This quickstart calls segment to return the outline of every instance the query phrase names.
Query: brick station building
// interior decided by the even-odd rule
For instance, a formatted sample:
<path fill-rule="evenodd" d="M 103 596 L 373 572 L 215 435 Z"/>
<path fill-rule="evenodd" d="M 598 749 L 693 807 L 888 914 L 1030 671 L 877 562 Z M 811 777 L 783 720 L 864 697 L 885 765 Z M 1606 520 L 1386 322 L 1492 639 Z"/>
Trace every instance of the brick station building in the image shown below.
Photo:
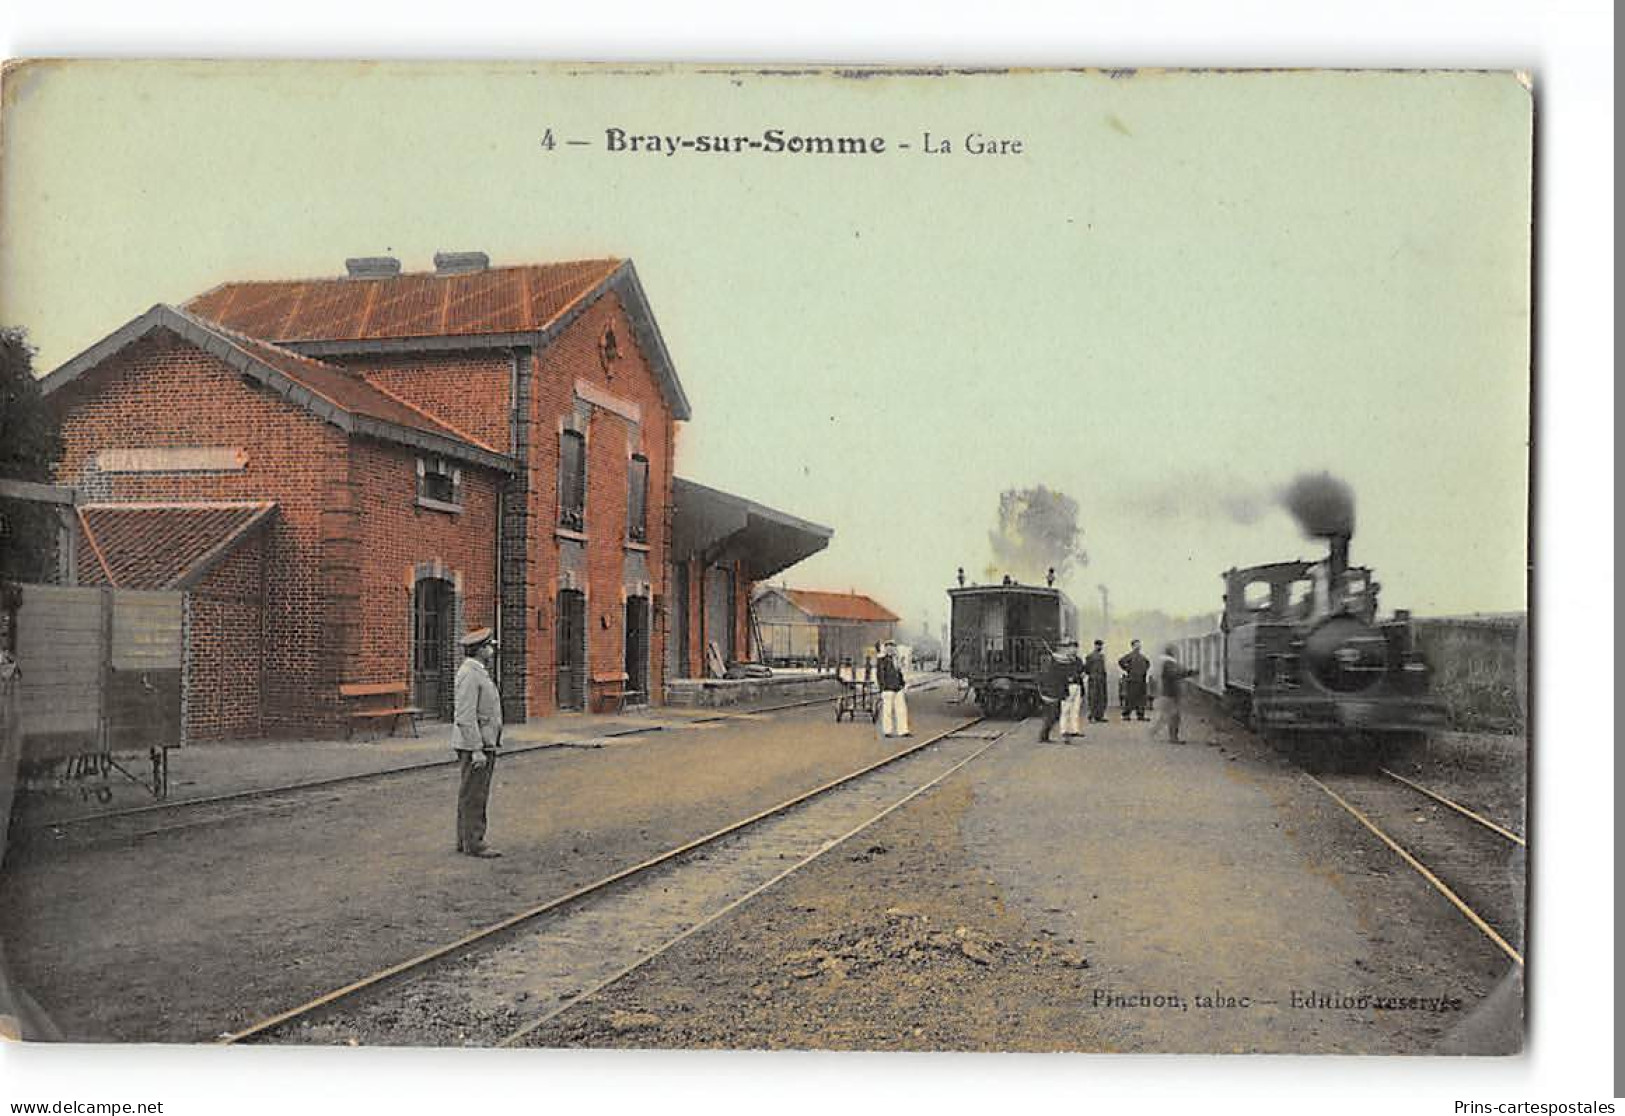
<path fill-rule="evenodd" d="M 394 259 L 349 260 L 345 277 L 224 283 L 179 307 L 157 305 L 47 376 L 41 386 L 61 413 L 66 450 L 57 478 L 80 491 L 78 564 L 81 581 L 130 588 L 182 588 L 190 594 L 188 716 L 192 738 L 324 734 L 347 723 L 342 685 L 398 684 L 429 713 L 448 716 L 458 634 L 485 625 L 500 633 L 499 672 L 507 720 L 661 694 L 668 662 L 667 604 L 676 423 L 690 418 L 689 405 L 631 262 L 617 259 L 491 268 L 482 253 L 437 254 L 435 272 L 403 273 Z"/>

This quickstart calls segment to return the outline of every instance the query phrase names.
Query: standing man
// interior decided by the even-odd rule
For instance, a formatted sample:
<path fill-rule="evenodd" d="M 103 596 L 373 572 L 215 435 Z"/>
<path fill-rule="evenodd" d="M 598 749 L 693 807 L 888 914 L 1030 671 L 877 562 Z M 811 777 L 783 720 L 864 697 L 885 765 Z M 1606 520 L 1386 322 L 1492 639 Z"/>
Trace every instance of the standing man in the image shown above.
<path fill-rule="evenodd" d="M 1052 649 L 1038 676 L 1038 694 L 1043 707 L 1043 718 L 1038 739 L 1041 742 L 1050 742 L 1050 734 L 1062 714 L 1063 704 L 1069 691 L 1069 686 L 1078 678 L 1078 662 L 1075 653 L 1069 654 L 1064 646 Z"/>
<path fill-rule="evenodd" d="M 896 641 L 887 640 L 882 643 L 881 654 L 877 662 L 876 675 L 880 691 L 882 732 L 885 737 L 907 737 L 912 735 L 909 729 L 906 699 L 904 694 L 905 682 L 903 671 L 898 659 Z"/>
<path fill-rule="evenodd" d="M 1088 687 L 1089 718 L 1091 722 L 1104 723 L 1106 719 L 1105 712 L 1107 701 L 1107 673 L 1103 640 L 1096 639 L 1090 654 L 1084 658 L 1084 670 L 1087 677 Z"/>
<path fill-rule="evenodd" d="M 1081 738 L 1085 735 L 1082 728 L 1082 712 L 1084 703 L 1083 682 L 1083 665 L 1077 655 L 1077 641 L 1068 639 L 1059 645 L 1066 672 L 1065 680 L 1066 684 L 1060 711 L 1060 723 L 1063 740 L 1075 736 Z"/>
<path fill-rule="evenodd" d="M 502 731 L 502 716 L 499 692 L 488 671 L 498 646 L 489 627 L 470 632 L 461 639 L 465 657 L 456 674 L 453 746 L 458 756 L 460 776 L 457 811 L 457 852 L 482 859 L 499 857 L 501 853 L 484 844 L 487 821 L 487 807 Z"/>
<path fill-rule="evenodd" d="M 1148 732 L 1154 740 L 1163 723 L 1167 725 L 1170 743 L 1182 744 L 1179 734 L 1181 719 L 1181 700 L 1183 680 L 1195 674 L 1195 670 L 1184 668 L 1177 662 L 1175 645 L 1169 644 L 1159 662 L 1156 714 Z"/>
<path fill-rule="evenodd" d="M 1140 721 L 1147 720 L 1147 677 L 1150 667 L 1149 661 L 1141 650 L 1141 641 L 1135 638 L 1131 643 L 1131 651 L 1117 661 L 1124 675 L 1123 690 L 1122 718 L 1127 721 L 1132 714 Z"/>

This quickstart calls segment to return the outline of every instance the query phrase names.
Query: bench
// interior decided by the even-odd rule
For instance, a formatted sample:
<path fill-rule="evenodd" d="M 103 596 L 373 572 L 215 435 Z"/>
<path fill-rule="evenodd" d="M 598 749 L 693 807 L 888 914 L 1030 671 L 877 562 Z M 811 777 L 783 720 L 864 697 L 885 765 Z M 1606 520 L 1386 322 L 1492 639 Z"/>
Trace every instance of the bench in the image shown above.
<path fill-rule="evenodd" d="M 338 688 L 341 700 L 354 705 L 344 711 L 348 721 L 347 737 L 352 736 L 358 723 L 381 722 L 387 719 L 389 723 L 387 735 L 393 735 L 402 717 L 407 719 L 414 737 L 418 735 L 417 718 L 425 711 L 407 703 L 408 683 L 392 683 L 343 684 Z"/>
<path fill-rule="evenodd" d="M 599 711 L 623 713 L 629 705 L 645 704 L 648 696 L 645 692 L 628 688 L 628 676 L 623 672 L 593 674 L 591 680 L 596 690 Z"/>

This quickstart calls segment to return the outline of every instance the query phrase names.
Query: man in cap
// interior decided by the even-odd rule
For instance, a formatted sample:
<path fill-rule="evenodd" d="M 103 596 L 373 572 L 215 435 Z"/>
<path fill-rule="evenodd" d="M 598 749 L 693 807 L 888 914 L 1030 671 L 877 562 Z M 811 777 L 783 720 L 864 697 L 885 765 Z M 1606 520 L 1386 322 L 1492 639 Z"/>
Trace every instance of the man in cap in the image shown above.
<path fill-rule="evenodd" d="M 460 641 L 465 657 L 456 674 L 453 745 L 459 760 L 460 779 L 457 812 L 457 852 L 479 858 L 493 858 L 502 855 L 484 843 L 488 799 L 502 732 L 502 715 L 499 692 L 488 671 L 498 646 L 490 628 L 483 628 L 467 633 Z"/>
<path fill-rule="evenodd" d="M 876 664 L 876 676 L 881 698 L 881 722 L 882 732 L 885 737 L 899 736 L 907 737 L 912 735 L 909 729 L 904 676 L 897 654 L 897 646 L 894 640 L 883 641 L 880 655 Z"/>
<path fill-rule="evenodd" d="M 1084 671 L 1087 678 L 1088 692 L 1089 720 L 1093 722 L 1104 723 L 1106 719 L 1105 712 L 1107 701 L 1107 675 L 1103 640 L 1096 639 L 1090 654 L 1084 658 Z"/>
<path fill-rule="evenodd" d="M 1117 661 L 1123 673 L 1122 685 L 1123 691 L 1122 718 L 1127 721 L 1132 715 L 1142 722 L 1147 718 L 1147 679 L 1151 663 L 1142 652 L 1140 640 L 1134 639 L 1131 644 L 1131 651 Z"/>

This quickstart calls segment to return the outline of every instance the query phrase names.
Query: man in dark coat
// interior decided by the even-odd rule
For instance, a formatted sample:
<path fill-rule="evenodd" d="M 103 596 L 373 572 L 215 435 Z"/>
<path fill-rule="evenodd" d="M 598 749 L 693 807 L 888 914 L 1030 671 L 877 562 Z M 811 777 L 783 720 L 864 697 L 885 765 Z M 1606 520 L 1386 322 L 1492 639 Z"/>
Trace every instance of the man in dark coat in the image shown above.
<path fill-rule="evenodd" d="M 1107 701 L 1107 672 L 1103 640 L 1096 639 L 1090 654 L 1085 657 L 1083 664 L 1088 687 L 1089 720 L 1093 722 L 1104 723 L 1106 719 L 1105 712 Z"/>
<path fill-rule="evenodd" d="M 1179 736 L 1181 717 L 1181 699 L 1184 679 L 1196 674 L 1195 670 L 1183 667 L 1178 662 L 1174 645 L 1170 644 L 1165 648 L 1165 652 L 1159 663 L 1158 680 L 1158 694 L 1156 715 L 1148 730 L 1153 740 L 1162 726 L 1167 724 L 1170 743 L 1179 744 L 1183 743 Z"/>
<path fill-rule="evenodd" d="M 905 694 L 906 682 L 898 657 L 896 643 L 887 639 L 883 644 L 876 665 L 876 676 L 881 698 L 880 726 L 884 737 L 907 737 L 912 735 L 909 727 L 907 706 Z"/>
<path fill-rule="evenodd" d="M 1147 720 L 1147 678 L 1151 664 L 1141 650 L 1141 641 L 1136 639 L 1131 642 L 1131 651 L 1117 661 L 1124 676 L 1122 681 L 1123 691 L 1122 718 L 1127 721 L 1131 715 L 1141 721 Z"/>

